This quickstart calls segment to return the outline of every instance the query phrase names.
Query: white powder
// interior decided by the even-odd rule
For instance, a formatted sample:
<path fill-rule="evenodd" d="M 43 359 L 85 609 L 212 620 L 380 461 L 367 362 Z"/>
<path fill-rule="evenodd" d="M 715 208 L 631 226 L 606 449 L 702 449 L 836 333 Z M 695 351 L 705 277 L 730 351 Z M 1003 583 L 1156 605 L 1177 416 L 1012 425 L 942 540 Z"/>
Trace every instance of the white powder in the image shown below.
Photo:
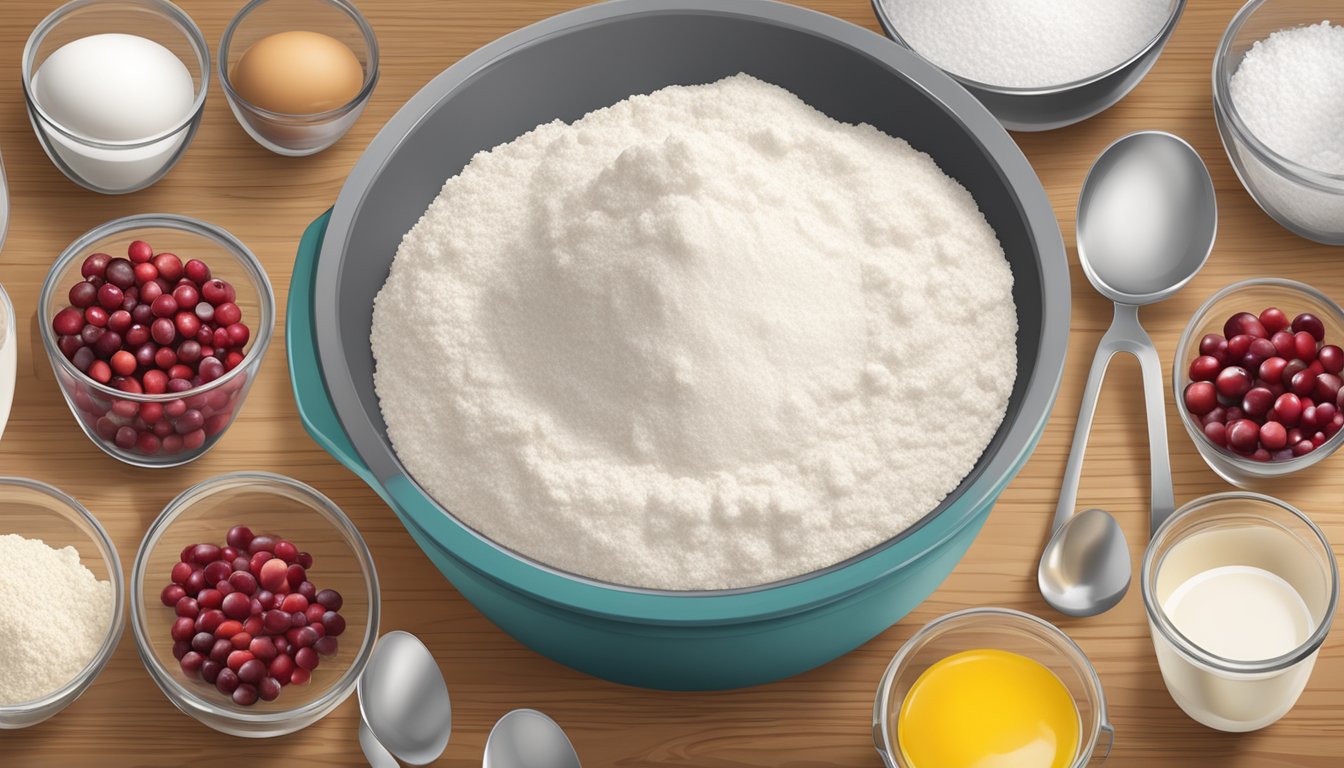
<path fill-rule="evenodd" d="M 668 88 L 593 112 L 569 126 L 555 121 L 474 158 L 444 189 L 403 241 L 374 309 L 375 384 L 394 450 L 417 481 L 459 518 L 496 542 L 560 569 L 624 585 L 672 589 L 733 588 L 769 582 L 826 567 L 887 540 L 932 510 L 968 474 L 1003 419 L 1017 366 L 1011 272 L 995 235 L 968 192 L 923 154 L 870 126 L 836 123 L 783 89 L 740 74 L 711 85 Z"/>
<path fill-rule="evenodd" d="M 1255 42 L 1242 59 L 1230 82 L 1230 92 L 1237 111 L 1252 134 L 1276 152 L 1297 163 L 1325 173 L 1344 174 L 1344 26 L 1333 26 L 1324 20 L 1320 24 L 1276 31 L 1266 39 Z"/>
<path fill-rule="evenodd" d="M 111 582 L 98 580 L 80 561 L 78 552 L 72 547 L 53 549 L 42 541 L 13 534 L 0 535 L 0 706 L 30 701 L 52 693 L 73 679 L 93 658 L 106 637 L 114 608 Z"/>
<path fill-rule="evenodd" d="M 1277 31 L 1252 45 L 1239 64 L 1228 86 L 1234 106 L 1251 133 L 1275 152 L 1295 162 L 1327 174 L 1344 175 L 1344 26 L 1323 23 Z M 1230 148 L 1241 161 L 1245 179 L 1263 205 L 1302 228 L 1335 239 L 1344 234 L 1344 183 L 1323 183 L 1323 187 L 1307 186 L 1264 163 L 1235 137 Z"/>
<path fill-rule="evenodd" d="M 881 0 L 896 31 L 916 52 L 944 70 L 978 82 L 1006 87 L 1041 87 L 1061 85 L 1094 76 L 1128 61 L 1156 37 L 1172 13 L 1172 0 Z"/>

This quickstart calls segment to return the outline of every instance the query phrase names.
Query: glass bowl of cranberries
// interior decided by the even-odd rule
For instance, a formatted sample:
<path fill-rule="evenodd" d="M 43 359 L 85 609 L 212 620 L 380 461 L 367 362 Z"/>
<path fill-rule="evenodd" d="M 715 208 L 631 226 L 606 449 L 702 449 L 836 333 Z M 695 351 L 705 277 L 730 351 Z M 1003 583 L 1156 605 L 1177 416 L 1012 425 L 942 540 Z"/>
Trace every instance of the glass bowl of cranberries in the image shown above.
<path fill-rule="evenodd" d="M 39 306 L 43 343 L 66 401 L 85 434 L 102 450 L 126 463 L 144 467 L 175 467 L 198 458 L 219 441 L 238 413 L 272 337 L 276 306 L 268 277 L 258 260 L 239 240 L 221 228 L 190 218 L 159 213 L 120 218 L 95 228 L 74 241 L 56 260 L 43 286 Z"/>
<path fill-rule="evenodd" d="M 152 679 L 177 708 L 215 730 L 237 736 L 262 738 L 285 735 L 311 725 L 339 706 L 353 691 L 373 649 L 379 626 L 380 590 L 371 554 L 357 529 L 339 507 L 315 489 L 290 478 L 267 473 L 245 472 L 217 476 L 188 489 L 170 502 L 148 530 L 137 551 L 130 580 L 131 622 L 138 652 Z"/>
<path fill-rule="evenodd" d="M 1173 369 L 1174 394 L 1181 419 L 1204 460 L 1219 476 L 1238 486 L 1249 487 L 1311 467 L 1338 450 L 1344 439 L 1344 312 L 1332 299 L 1304 283 L 1279 278 L 1260 278 L 1234 283 L 1212 295 L 1195 313 L 1181 336 Z"/>

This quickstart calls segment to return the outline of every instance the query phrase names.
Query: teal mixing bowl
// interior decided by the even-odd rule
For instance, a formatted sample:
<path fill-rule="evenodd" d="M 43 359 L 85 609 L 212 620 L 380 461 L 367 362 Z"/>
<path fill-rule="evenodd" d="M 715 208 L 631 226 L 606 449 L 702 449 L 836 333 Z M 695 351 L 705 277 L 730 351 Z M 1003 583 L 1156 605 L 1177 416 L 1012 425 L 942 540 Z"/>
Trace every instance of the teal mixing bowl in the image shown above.
<path fill-rule="evenodd" d="M 352 172 L 332 211 L 311 224 L 302 241 L 291 286 L 287 333 L 292 381 L 306 428 L 322 446 L 376 490 L 400 518 L 417 543 L 460 592 L 505 632 L 552 659 L 599 677 L 633 685 L 688 690 L 732 688 L 778 680 L 835 659 L 891 626 L 935 590 L 966 552 L 998 495 L 1034 449 L 1053 403 L 1063 367 L 1069 323 L 1068 271 L 1060 233 L 1044 190 L 1022 154 L 993 116 L 953 80 L 889 40 L 829 16 L 765 0 L 617 0 L 562 14 L 499 39 L 463 59 L 426 85 L 381 130 Z M 1000 239 L 1013 269 L 1019 326 L 1017 379 L 1004 422 L 972 472 L 936 509 L 901 535 L 843 563 L 787 581 L 737 591 L 677 592 L 627 588 L 564 573 L 505 549 L 466 526 L 420 488 L 397 460 L 386 435 L 373 385 L 370 331 L 373 298 L 384 281 L 399 242 L 442 187 L 471 157 L 553 119 L 571 120 L 630 96 L 674 84 L 706 83 L 741 72 L 781 85 L 837 120 L 870 123 L 926 152 L 973 193 Z"/>

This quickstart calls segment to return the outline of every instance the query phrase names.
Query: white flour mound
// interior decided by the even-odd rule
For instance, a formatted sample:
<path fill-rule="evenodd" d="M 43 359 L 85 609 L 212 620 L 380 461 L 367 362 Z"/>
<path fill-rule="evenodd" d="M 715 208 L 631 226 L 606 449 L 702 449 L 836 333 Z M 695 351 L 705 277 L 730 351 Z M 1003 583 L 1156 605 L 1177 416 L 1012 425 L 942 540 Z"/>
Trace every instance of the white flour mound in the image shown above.
<path fill-rule="evenodd" d="M 563 570 L 622 585 L 682 590 L 753 586 L 826 567 L 887 540 L 931 511 L 971 470 L 1003 418 L 1017 368 L 1011 272 L 997 239 L 970 194 L 924 154 L 872 127 L 835 122 L 780 88 L 740 74 L 710 85 L 667 88 L 596 111 L 569 125 L 556 121 L 475 157 L 444 189 L 404 239 L 374 307 L 372 339 L 376 389 L 394 449 L 418 483 L 464 522 L 499 544 Z"/>
<path fill-rule="evenodd" d="M 9 534 L 0 535 L 0 706 L 30 701 L 54 692 L 74 678 L 93 659 L 108 632 L 113 610 L 112 583 L 98 579 L 82 563 L 74 547 L 52 548 L 40 540 Z"/>

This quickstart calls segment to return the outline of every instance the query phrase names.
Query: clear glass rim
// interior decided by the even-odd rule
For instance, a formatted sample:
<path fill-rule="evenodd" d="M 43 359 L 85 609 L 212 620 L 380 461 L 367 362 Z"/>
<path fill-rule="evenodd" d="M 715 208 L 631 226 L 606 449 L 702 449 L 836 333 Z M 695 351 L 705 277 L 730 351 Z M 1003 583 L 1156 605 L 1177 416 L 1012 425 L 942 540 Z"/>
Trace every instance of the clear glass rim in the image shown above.
<path fill-rule="evenodd" d="M 1276 477 L 1310 467 L 1328 457 L 1344 443 L 1344 429 L 1337 433 L 1319 447 L 1306 454 L 1276 461 L 1260 462 L 1241 456 L 1212 444 L 1201 429 L 1197 429 L 1193 419 L 1183 405 L 1183 394 L 1187 376 L 1181 361 L 1195 340 L 1195 336 L 1206 321 L 1214 306 L 1240 291 L 1262 287 L 1272 287 L 1299 293 L 1327 308 L 1340 326 L 1344 326 L 1344 310 L 1324 293 L 1302 282 L 1286 278 L 1261 277 L 1243 280 L 1230 284 L 1215 292 L 1195 310 L 1180 336 L 1172 368 L 1173 396 L 1181 420 L 1203 459 L 1205 449 L 1214 451 L 1218 458 L 1254 477 Z"/>
<path fill-rule="evenodd" d="M 239 26 L 252 11 L 274 0 L 252 0 L 237 12 L 225 29 L 219 45 L 218 66 L 220 83 L 228 98 L 250 111 L 273 121 L 298 124 L 322 123 L 351 112 L 368 99 L 377 82 L 379 75 L 379 49 L 375 31 L 355 6 L 346 0 L 320 0 L 343 12 L 355 23 L 363 35 L 368 51 L 365 78 L 360 90 L 351 100 L 338 107 L 318 113 L 287 113 L 268 110 L 253 103 L 242 96 L 233 88 L 227 68 L 232 39 Z"/>
<path fill-rule="evenodd" d="M 156 684 L 175 705 L 190 711 L 193 717 L 224 720 L 243 726 L 276 726 L 321 716 L 333 705 L 342 701 L 353 692 L 375 646 L 380 622 L 380 586 L 372 555 L 357 528 L 340 507 L 315 488 L 292 478 L 269 472 L 245 471 L 218 475 L 191 486 L 172 499 L 149 527 L 136 552 L 130 584 L 131 623 L 137 649 L 145 667 Z M 255 713 L 238 711 L 208 700 L 184 685 L 160 663 L 152 648 L 142 618 L 147 612 L 141 602 L 146 577 L 145 568 L 150 553 L 170 526 L 200 499 L 218 493 L 228 493 L 241 486 L 254 490 L 283 490 L 304 497 L 328 520 L 354 552 L 368 591 L 368 619 L 364 638 L 348 669 L 322 695 L 307 703 L 285 710 Z"/>
<path fill-rule="evenodd" d="M 1249 0 L 1235 15 L 1226 29 L 1215 52 L 1212 67 L 1214 108 L 1225 116 L 1234 136 L 1263 163 L 1278 173 L 1325 192 L 1344 194 L 1344 174 L 1327 173 L 1301 164 L 1288 158 L 1267 145 L 1249 129 L 1231 97 L 1230 84 L 1232 72 L 1225 73 L 1233 42 L 1245 24 L 1268 0 Z"/>
<path fill-rule="evenodd" d="M 1229 491 L 1199 497 L 1183 505 L 1154 533 L 1144 555 L 1141 577 L 1142 598 L 1148 617 L 1161 634 L 1177 648 L 1180 653 L 1218 671 L 1237 674 L 1251 674 L 1276 672 L 1292 667 L 1317 651 L 1329 633 L 1334 613 L 1338 607 L 1340 590 L 1339 573 L 1330 544 L 1321 530 L 1309 517 L 1288 503 L 1268 495 L 1247 491 Z M 1155 597 L 1156 576 L 1166 555 L 1159 559 L 1156 553 L 1172 534 L 1175 525 L 1184 519 L 1227 501 L 1250 501 L 1273 506 L 1294 516 L 1314 534 L 1317 542 L 1325 551 L 1331 590 L 1327 608 L 1314 632 L 1297 648 L 1274 658 L 1249 662 L 1225 658 L 1202 649 L 1177 629 Z"/>
<path fill-rule="evenodd" d="M 53 29 L 68 16 L 85 8 L 105 3 L 107 0 L 72 0 L 51 13 L 38 24 L 28 38 L 22 54 L 22 86 L 27 103 L 43 122 L 71 141 L 95 148 L 118 150 L 139 148 L 152 145 L 173 137 L 187 129 L 202 115 L 209 89 L 211 62 L 209 47 L 201 31 L 189 15 L 168 0 L 118 0 L 140 6 L 158 13 L 181 28 L 197 54 L 201 70 L 200 83 L 188 114 L 173 127 L 147 138 L 121 141 L 100 140 L 68 129 L 47 112 L 32 90 L 33 66 L 38 46 Z"/>
<path fill-rule="evenodd" d="M 1060 84 L 1041 86 L 1007 86 L 990 84 L 957 74 L 927 59 L 931 64 L 963 85 L 988 92 L 1010 96 L 1041 96 L 1054 95 L 1093 84 L 1129 67 L 1144 57 L 1171 34 L 1186 6 L 1187 0 L 1172 0 L 1168 17 L 1156 34 L 1131 56 L 1121 62 L 1093 75 Z M 925 59 L 925 57 L 899 33 L 898 28 L 888 13 L 883 0 L 871 0 L 879 24 L 891 39 Z"/>
<path fill-rule="evenodd" d="M 898 747 L 887 726 L 891 719 L 891 696 L 898 670 L 910 655 L 930 636 L 952 622 L 985 618 L 1001 619 L 1041 630 L 1083 674 L 1084 678 L 1096 696 L 1091 728 L 1095 735 L 1091 743 L 1085 744 L 1080 740 L 1078 752 L 1071 764 L 1074 768 L 1084 766 L 1092 757 L 1101 733 L 1112 733 L 1113 729 L 1109 721 L 1104 691 L 1099 676 L 1087 655 L 1069 635 L 1053 624 L 1035 615 L 1011 608 L 995 607 L 975 607 L 952 612 L 936 618 L 919 629 L 902 645 L 886 668 L 878 686 L 874 709 L 874 738 L 877 749 L 886 757 L 899 755 Z"/>
<path fill-rule="evenodd" d="M 141 402 L 167 402 L 212 391 L 231 382 L 261 359 L 270 344 L 275 324 L 275 299 L 268 275 L 256 256 L 237 238 L 222 228 L 194 218 L 171 214 L 138 214 L 109 221 L 86 232 L 69 245 L 54 262 L 42 286 L 39 301 L 39 328 L 43 345 L 54 368 L 73 377 L 91 389 L 106 397 Z M 129 393 L 96 381 L 80 371 L 60 350 L 50 325 L 52 302 L 60 288 L 58 282 L 68 266 L 99 240 L 135 229 L 168 229 L 185 232 L 211 240 L 234 255 L 256 287 L 262 316 L 251 345 L 242 362 L 213 381 L 182 392 L 157 394 Z"/>
<path fill-rule="evenodd" d="M 0 349 L 3 349 L 10 338 L 17 339 L 17 331 L 16 327 L 17 317 L 11 300 L 1 283 L 0 285 L 0 315 L 5 321 L 4 329 L 0 334 Z"/>
<path fill-rule="evenodd" d="M 0 486 L 11 486 L 46 496 L 58 502 L 88 524 L 94 533 L 90 540 L 97 546 L 106 563 L 113 592 L 113 604 L 111 622 L 100 646 L 88 664 L 63 686 L 40 698 L 9 705 L 0 705 L 0 718 L 38 714 L 55 706 L 63 706 L 72 702 L 76 696 L 97 678 L 112 656 L 119 642 L 124 624 L 127 599 L 119 555 L 111 539 L 97 518 L 75 498 L 46 483 L 17 476 L 0 476 Z"/>

